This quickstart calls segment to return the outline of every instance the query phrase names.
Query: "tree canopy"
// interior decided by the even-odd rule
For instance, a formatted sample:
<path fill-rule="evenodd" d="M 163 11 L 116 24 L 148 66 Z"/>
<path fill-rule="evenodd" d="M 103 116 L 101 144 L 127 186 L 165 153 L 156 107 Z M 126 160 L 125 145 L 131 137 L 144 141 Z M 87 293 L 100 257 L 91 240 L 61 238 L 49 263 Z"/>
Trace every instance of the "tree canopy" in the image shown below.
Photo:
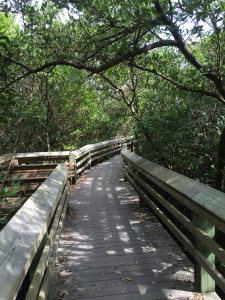
<path fill-rule="evenodd" d="M 225 83 L 225 63 L 224 59 L 225 47 L 225 5 L 223 0 L 190 0 L 127 0 L 123 1 L 87 0 L 55 0 L 49 1 L 5 0 L 0 3 L 0 46 L 1 50 L 0 59 L 1 70 L 0 75 L 0 105 L 1 121 L 5 124 L 0 136 L 5 146 L 24 149 L 45 148 L 74 147 L 87 141 L 111 137 L 125 133 L 134 134 L 140 137 L 140 151 L 147 153 L 147 148 L 152 148 L 155 156 L 148 157 L 191 176 L 204 179 L 206 173 L 215 172 L 217 147 L 224 125 Z M 24 128 L 34 137 L 33 143 L 27 143 Z M 186 165 L 179 169 L 180 162 L 173 157 L 187 158 Z M 220 146 L 220 163 L 225 160 L 225 150 Z M 221 173 L 224 167 L 222 163 L 219 168 Z M 192 134 L 194 143 L 189 143 Z M 11 128 L 11 135 L 6 134 Z"/>
<path fill-rule="evenodd" d="M 20 42 L 21 47 L 17 44 L 14 51 L 5 55 L 7 62 L 18 66 L 18 73 L 14 80 L 18 80 L 30 74 L 39 72 L 57 65 L 65 65 L 95 73 L 103 73 L 112 67 L 122 63 L 156 74 L 173 84 L 208 96 L 212 96 L 224 102 L 225 93 L 224 72 L 224 63 L 222 54 L 224 50 L 224 1 L 164 1 L 160 0 L 145 1 L 141 0 L 131 1 L 117 1 L 91 0 L 89 1 L 43 1 L 40 7 L 29 1 L 5 1 L 3 8 L 18 11 L 21 15 L 23 30 Z M 185 73 L 187 67 L 194 77 L 202 77 L 198 83 L 185 80 L 187 76 L 177 76 L 177 71 L 173 75 L 174 68 L 168 71 L 164 68 L 168 58 L 181 73 Z M 63 10 L 67 17 L 62 23 Z M 32 54 L 32 60 L 27 58 Z"/>

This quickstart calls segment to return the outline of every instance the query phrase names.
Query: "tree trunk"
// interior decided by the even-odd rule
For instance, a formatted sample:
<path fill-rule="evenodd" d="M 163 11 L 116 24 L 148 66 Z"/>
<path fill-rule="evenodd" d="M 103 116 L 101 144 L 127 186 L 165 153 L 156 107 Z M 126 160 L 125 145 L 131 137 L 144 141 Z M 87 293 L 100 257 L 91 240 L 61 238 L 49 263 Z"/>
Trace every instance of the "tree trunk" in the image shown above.
<path fill-rule="evenodd" d="M 47 149 L 48 152 L 51 152 L 51 148 L 50 143 L 49 132 L 47 128 L 46 135 Z"/>

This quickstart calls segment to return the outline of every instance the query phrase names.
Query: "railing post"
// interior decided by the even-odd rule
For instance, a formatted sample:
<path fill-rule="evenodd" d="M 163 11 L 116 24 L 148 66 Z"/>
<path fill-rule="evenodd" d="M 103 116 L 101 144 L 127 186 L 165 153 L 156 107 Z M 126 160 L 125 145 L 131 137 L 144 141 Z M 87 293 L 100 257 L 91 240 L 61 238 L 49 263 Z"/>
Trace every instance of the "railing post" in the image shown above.
<path fill-rule="evenodd" d="M 139 195 L 139 207 L 141 208 L 145 208 L 149 207 L 145 200 Z"/>
<path fill-rule="evenodd" d="M 124 168 L 123 169 L 123 174 L 124 182 L 128 182 L 128 180 L 125 173 Z M 128 166 L 128 164 L 124 158 L 123 160 L 123 164 L 127 166 Z"/>
<path fill-rule="evenodd" d="M 149 207 L 147 203 L 143 197 L 141 197 L 141 196 L 138 192 L 139 196 L 139 207 L 141 208 L 145 208 Z M 135 181 L 135 182 L 138 188 L 140 188 L 141 191 L 141 186 L 138 181 Z M 138 171 L 136 170 L 135 172 L 136 174 L 137 179 L 140 175 Z M 133 179 L 135 180 L 135 178 Z"/>
<path fill-rule="evenodd" d="M 91 149 L 89 152 L 89 169 L 91 169 Z"/>
<path fill-rule="evenodd" d="M 70 163 L 71 161 L 74 165 L 74 176 L 71 181 L 72 184 L 76 184 L 77 178 L 77 167 L 76 158 L 75 154 L 71 153 L 70 152 L 69 161 Z"/>
<path fill-rule="evenodd" d="M 48 239 L 48 231 L 47 231 L 44 236 L 40 244 L 34 257 L 31 265 L 29 269 L 28 274 L 30 282 L 31 282 L 35 272 L 40 259 L 44 248 Z"/>
<path fill-rule="evenodd" d="M 107 147 L 106 145 L 106 154 L 108 151 L 108 156 L 107 154 L 106 159 L 110 159 L 111 158 L 110 154 L 110 150 L 111 150 L 113 146 L 112 145 L 108 145 Z"/>
<path fill-rule="evenodd" d="M 215 290 L 215 282 L 202 266 L 196 262 L 195 265 L 195 284 L 197 291 L 197 292 L 206 293 L 214 292 Z M 210 223 L 203 217 L 195 213 L 193 213 L 192 219 L 196 226 L 197 226 L 213 239 L 215 236 L 215 226 L 214 226 Z M 209 250 L 200 242 L 196 241 L 196 246 L 197 248 L 201 253 L 208 261 L 213 266 L 215 266 L 215 255 Z"/>
<path fill-rule="evenodd" d="M 132 152 L 134 152 L 134 140 L 131 141 L 130 150 Z"/>

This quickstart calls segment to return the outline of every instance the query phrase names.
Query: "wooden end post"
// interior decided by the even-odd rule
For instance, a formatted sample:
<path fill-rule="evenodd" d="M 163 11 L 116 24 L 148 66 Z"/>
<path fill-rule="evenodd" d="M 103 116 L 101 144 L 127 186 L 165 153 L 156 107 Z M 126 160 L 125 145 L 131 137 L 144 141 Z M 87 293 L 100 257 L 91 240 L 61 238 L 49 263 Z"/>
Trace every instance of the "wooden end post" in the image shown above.
<path fill-rule="evenodd" d="M 89 151 L 89 169 L 91 169 L 91 161 L 92 163 L 91 158 L 91 151 Z"/>
<path fill-rule="evenodd" d="M 75 154 L 71 153 L 70 152 L 69 161 L 70 162 L 74 164 L 73 169 L 74 167 L 74 175 L 71 180 L 71 184 L 76 184 L 77 178 L 77 167 L 76 158 Z"/>
<path fill-rule="evenodd" d="M 145 208 L 149 207 L 146 201 L 139 195 L 139 207 L 141 208 Z"/>
<path fill-rule="evenodd" d="M 34 257 L 31 265 L 30 266 L 28 273 L 29 278 L 30 282 L 31 282 L 36 270 L 38 264 L 44 248 L 48 239 L 48 231 L 47 231 L 44 236 L 40 244 Z"/>
<path fill-rule="evenodd" d="M 139 207 L 141 208 L 145 208 L 149 207 L 147 203 L 143 197 L 141 197 L 141 196 L 138 192 L 139 196 Z M 134 179 L 137 186 L 141 191 L 142 187 L 137 180 Z M 138 171 L 137 170 L 133 170 L 136 174 L 137 178 L 141 176 L 140 175 Z"/>
<path fill-rule="evenodd" d="M 131 141 L 130 151 L 133 152 L 134 152 L 134 140 Z"/>
<path fill-rule="evenodd" d="M 124 170 L 124 166 L 123 169 L 123 176 L 124 182 L 128 182 L 128 180 L 126 176 L 126 174 Z M 127 166 L 128 166 L 128 164 L 123 158 L 123 164 Z"/>
<path fill-rule="evenodd" d="M 123 172 L 123 176 L 124 182 L 128 182 L 128 180 L 126 176 L 125 172 Z"/>
<path fill-rule="evenodd" d="M 196 262 L 195 265 L 195 284 L 197 291 L 197 292 L 206 293 L 214 292 L 215 290 L 215 282 L 212 278 L 205 270 L 201 265 Z M 197 214 L 193 213 L 193 222 L 208 235 L 213 239 L 215 235 L 215 227 L 204 218 Z M 209 250 L 200 242 L 196 242 L 196 247 L 213 266 L 215 266 L 215 255 Z"/>

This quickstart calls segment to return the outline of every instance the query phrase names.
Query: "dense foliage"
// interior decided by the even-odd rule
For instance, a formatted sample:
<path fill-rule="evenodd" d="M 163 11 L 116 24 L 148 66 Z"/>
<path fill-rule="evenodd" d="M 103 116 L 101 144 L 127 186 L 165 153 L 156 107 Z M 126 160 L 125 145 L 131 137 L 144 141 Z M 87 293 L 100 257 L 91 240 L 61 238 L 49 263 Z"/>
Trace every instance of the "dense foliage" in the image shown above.
<path fill-rule="evenodd" d="M 130 121 L 129 115 L 124 107 L 124 103 L 115 102 L 109 97 L 106 98 L 104 91 L 93 89 L 93 82 L 87 80 L 86 76 L 74 69 L 69 69 L 59 66 L 50 72 L 46 72 L 29 77 L 23 80 L 23 85 L 19 84 L 15 85 L 14 98 L 16 101 L 11 110 L 11 114 L 4 122 L 0 134 L 1 143 L 3 152 L 14 150 L 18 152 L 49 151 L 67 149 L 75 149 L 85 144 L 99 141 L 125 135 L 129 131 L 127 127 Z"/>
<path fill-rule="evenodd" d="M 210 183 L 216 176 L 218 145 L 224 129 L 225 79 L 224 43 L 225 33 L 225 12 L 224 1 L 152 0 L 115 1 L 95 0 L 76 1 L 68 0 L 37 1 L 21 0 L 17 1 L 5 0 L 0 3 L 0 67 L 0 119 L 1 125 L 0 132 L 1 152 L 50 150 L 75 148 L 83 144 L 124 135 L 136 134 L 139 144 L 139 151 L 148 158 L 187 175 Z M 225 155 L 224 143 L 220 142 L 219 161 L 217 173 L 218 188 L 222 190 Z"/>
<path fill-rule="evenodd" d="M 136 128 L 136 132 L 138 137 L 140 147 L 139 152 L 144 155 L 148 159 L 192 178 L 197 179 L 208 184 L 215 186 L 216 170 L 218 155 L 217 150 L 221 132 L 224 127 L 224 115 L 220 113 L 225 109 L 220 103 L 212 104 L 209 99 L 190 98 L 186 93 L 181 93 L 181 95 L 175 94 L 165 97 L 162 102 L 158 97 L 164 97 L 160 92 L 153 100 L 145 103 L 141 111 L 141 119 Z M 160 101 L 162 105 L 157 105 Z M 158 83 L 158 87 L 162 84 Z"/>

